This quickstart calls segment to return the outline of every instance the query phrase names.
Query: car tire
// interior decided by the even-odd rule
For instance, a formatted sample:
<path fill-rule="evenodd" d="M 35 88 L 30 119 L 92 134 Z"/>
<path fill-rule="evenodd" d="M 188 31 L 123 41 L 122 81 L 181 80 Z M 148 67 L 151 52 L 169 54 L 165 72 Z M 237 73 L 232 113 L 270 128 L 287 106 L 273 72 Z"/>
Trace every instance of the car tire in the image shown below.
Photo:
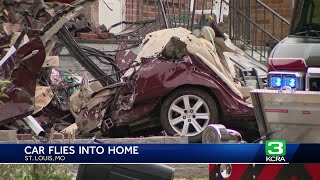
<path fill-rule="evenodd" d="M 214 99 L 209 93 L 202 89 L 198 88 L 182 88 L 184 89 L 179 89 L 170 94 L 164 101 L 161 106 L 160 114 L 160 118 L 163 129 L 165 130 L 167 134 L 172 136 L 177 135 L 184 136 L 188 136 L 190 142 L 200 142 L 203 130 L 210 124 L 214 123 L 218 123 L 218 109 L 217 104 Z"/>

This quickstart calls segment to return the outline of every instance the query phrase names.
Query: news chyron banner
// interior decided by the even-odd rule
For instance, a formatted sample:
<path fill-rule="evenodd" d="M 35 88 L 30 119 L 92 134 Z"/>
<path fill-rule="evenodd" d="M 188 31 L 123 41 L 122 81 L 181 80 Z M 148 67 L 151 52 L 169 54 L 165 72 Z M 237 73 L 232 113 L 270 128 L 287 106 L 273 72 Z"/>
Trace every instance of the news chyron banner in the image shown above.
<path fill-rule="evenodd" d="M 320 163 L 320 144 L 286 144 L 286 142 L 281 140 L 271 140 L 263 144 L 0 144 L 0 163 L 90 163 L 178 163 L 265 163 Z"/>

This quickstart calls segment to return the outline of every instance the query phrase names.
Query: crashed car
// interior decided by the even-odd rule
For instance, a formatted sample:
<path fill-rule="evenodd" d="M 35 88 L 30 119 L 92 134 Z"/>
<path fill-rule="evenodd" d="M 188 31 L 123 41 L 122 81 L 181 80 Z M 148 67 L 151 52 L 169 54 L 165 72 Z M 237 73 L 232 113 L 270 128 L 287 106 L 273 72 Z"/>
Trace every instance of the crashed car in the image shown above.
<path fill-rule="evenodd" d="M 70 109 L 77 117 L 76 122 L 81 134 L 99 131 L 110 136 L 121 136 L 131 134 L 145 134 L 155 129 L 159 130 L 164 129 L 168 135 L 188 136 L 190 141 L 199 141 L 203 130 L 211 123 L 222 123 L 229 127 L 235 127 L 255 130 L 257 128 L 253 108 L 250 97 L 250 91 L 255 88 L 262 88 L 267 69 L 262 65 L 247 57 L 242 51 L 232 44 L 227 35 L 223 37 L 216 37 L 214 29 L 206 25 L 201 31 L 201 37 L 194 36 L 190 31 L 183 28 L 168 29 L 152 32 L 145 37 L 142 43 L 142 49 L 138 55 L 133 54 L 130 50 L 120 51 L 116 53 L 117 61 L 127 65 L 121 69 L 125 72 L 119 83 L 103 87 L 91 86 L 89 80 L 83 82 L 81 90 L 70 99 L 73 105 Z"/>

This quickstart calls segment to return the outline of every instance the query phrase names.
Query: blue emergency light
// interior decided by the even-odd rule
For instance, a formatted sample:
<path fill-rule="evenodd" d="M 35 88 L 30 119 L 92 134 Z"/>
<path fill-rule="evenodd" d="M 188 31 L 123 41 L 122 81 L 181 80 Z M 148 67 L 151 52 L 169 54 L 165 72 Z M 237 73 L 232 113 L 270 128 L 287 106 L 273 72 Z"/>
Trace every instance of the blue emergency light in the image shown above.
<path fill-rule="evenodd" d="M 271 77 L 270 84 L 271 87 L 282 88 L 280 87 L 285 87 L 296 88 L 297 86 L 297 78 L 295 77 L 283 77 L 279 76 L 281 77 L 274 76 L 276 77 Z"/>
<path fill-rule="evenodd" d="M 300 90 L 303 88 L 303 81 L 302 77 L 303 77 L 300 73 L 286 72 L 288 73 L 282 72 L 271 72 L 268 74 L 268 78 L 269 88 L 274 89 L 284 89 L 288 88 Z"/>

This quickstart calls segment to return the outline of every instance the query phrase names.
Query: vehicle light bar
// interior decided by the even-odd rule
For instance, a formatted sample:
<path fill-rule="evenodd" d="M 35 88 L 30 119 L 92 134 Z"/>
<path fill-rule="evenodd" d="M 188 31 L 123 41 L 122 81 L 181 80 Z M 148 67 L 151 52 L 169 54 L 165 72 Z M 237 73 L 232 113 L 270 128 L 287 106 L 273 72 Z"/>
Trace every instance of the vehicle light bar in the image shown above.
<path fill-rule="evenodd" d="M 302 73 L 294 72 L 281 72 L 273 71 L 268 73 L 268 80 L 269 88 L 272 89 L 289 89 L 302 90 L 304 86 L 303 83 L 303 75 Z"/>

